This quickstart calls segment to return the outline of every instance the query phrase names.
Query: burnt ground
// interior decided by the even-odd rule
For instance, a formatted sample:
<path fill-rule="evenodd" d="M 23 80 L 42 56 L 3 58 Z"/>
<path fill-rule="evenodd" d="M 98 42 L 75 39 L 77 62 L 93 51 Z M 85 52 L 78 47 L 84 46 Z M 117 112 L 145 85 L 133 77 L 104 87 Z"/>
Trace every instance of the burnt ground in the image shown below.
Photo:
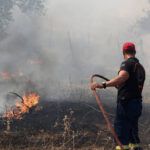
<path fill-rule="evenodd" d="M 21 120 L 11 120 L 10 126 L 11 130 L 6 132 L 7 123 L 5 118 L 1 119 L 0 126 L 1 124 L 0 131 L 0 149 L 32 149 L 36 150 L 41 149 L 98 149 L 114 149 L 114 144 L 112 135 L 108 129 L 105 121 L 94 99 L 91 102 L 77 101 L 76 102 L 72 101 L 43 101 L 38 105 L 43 107 L 43 109 L 37 111 L 31 110 L 29 114 L 24 114 L 23 119 Z M 143 104 L 143 114 L 140 120 L 139 126 L 140 128 L 140 135 L 144 149 L 150 149 L 148 147 L 150 143 L 150 117 L 149 119 L 150 111 L 150 104 Z M 112 123 L 113 123 L 115 108 L 115 101 L 114 103 L 104 104 L 103 105 Z"/>

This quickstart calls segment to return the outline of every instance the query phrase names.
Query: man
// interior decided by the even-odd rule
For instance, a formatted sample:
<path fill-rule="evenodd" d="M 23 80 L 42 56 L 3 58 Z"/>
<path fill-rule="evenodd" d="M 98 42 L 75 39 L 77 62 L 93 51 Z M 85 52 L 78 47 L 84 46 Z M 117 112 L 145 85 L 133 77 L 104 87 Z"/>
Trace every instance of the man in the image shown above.
<path fill-rule="evenodd" d="M 143 67 L 139 62 L 139 60 L 135 57 L 136 51 L 135 46 L 132 42 L 128 42 L 123 45 L 123 52 L 124 60 L 121 65 L 120 70 L 117 77 L 107 82 L 99 83 L 93 82 L 92 86 L 91 84 L 91 89 L 93 90 L 96 88 L 117 87 L 118 89 L 117 104 L 116 115 L 114 123 L 114 128 L 117 135 L 119 139 L 122 144 L 124 149 L 129 150 L 130 148 L 136 150 L 141 150 L 140 141 L 138 134 L 138 120 L 141 114 L 142 110 L 142 91 L 145 79 L 145 71 Z M 116 144 L 116 150 L 120 150 L 122 148 Z"/>

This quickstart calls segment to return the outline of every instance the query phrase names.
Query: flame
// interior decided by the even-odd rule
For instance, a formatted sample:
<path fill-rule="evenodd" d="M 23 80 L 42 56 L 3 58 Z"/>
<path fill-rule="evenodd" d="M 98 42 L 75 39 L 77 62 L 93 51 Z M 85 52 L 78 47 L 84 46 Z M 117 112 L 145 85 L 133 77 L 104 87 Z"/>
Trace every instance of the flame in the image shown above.
<path fill-rule="evenodd" d="M 2 77 L 2 79 L 6 79 L 9 80 L 14 78 L 21 77 L 23 76 L 23 72 L 19 72 L 18 75 L 14 74 L 10 74 L 7 72 L 0 72 L 0 74 Z"/>
<path fill-rule="evenodd" d="M 43 61 L 38 59 L 33 59 L 35 60 L 30 60 L 30 64 L 43 64 Z"/>
<path fill-rule="evenodd" d="M 11 77 L 10 77 L 9 73 L 5 72 L 0 72 L 0 76 L 1 75 L 3 79 L 8 79 L 9 81 Z"/>
<path fill-rule="evenodd" d="M 23 72 L 20 71 L 19 74 L 20 78 L 21 77 L 23 76 Z"/>
<path fill-rule="evenodd" d="M 5 117 L 9 120 L 14 117 L 15 114 L 14 113 L 13 109 L 11 109 L 10 108 L 9 113 L 5 113 L 4 116 Z"/>
<path fill-rule="evenodd" d="M 8 112 L 3 115 L 3 117 L 5 117 L 10 120 L 11 119 L 13 118 L 18 119 L 23 119 L 22 115 L 26 113 L 29 113 L 29 111 L 32 107 L 37 105 L 39 101 L 39 97 L 41 96 L 38 96 L 34 93 L 32 93 L 27 96 L 25 91 L 24 94 L 22 98 L 23 98 L 22 103 L 21 103 L 17 101 L 15 104 L 16 108 L 14 110 L 13 108 L 8 111 Z"/>

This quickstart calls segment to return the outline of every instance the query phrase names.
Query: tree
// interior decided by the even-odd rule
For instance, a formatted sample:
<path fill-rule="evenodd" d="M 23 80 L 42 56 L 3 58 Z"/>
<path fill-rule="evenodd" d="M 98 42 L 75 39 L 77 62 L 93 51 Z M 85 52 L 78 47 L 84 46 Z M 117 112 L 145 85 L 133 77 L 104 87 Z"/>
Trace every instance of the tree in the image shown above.
<path fill-rule="evenodd" d="M 38 11 L 38 13 L 43 11 L 44 7 L 44 3 L 42 3 L 46 0 L 0 0 L 0 40 L 4 39 L 7 35 L 7 32 L 6 32 L 9 22 L 13 20 L 12 11 L 15 6 L 16 6 L 24 13 L 28 13 L 33 12 L 37 13 Z"/>

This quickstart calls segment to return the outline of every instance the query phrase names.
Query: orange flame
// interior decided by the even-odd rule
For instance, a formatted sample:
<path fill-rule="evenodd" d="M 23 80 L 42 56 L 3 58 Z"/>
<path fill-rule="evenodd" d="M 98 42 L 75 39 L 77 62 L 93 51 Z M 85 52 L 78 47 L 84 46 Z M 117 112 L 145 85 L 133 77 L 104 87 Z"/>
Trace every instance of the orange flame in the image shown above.
<path fill-rule="evenodd" d="M 34 60 L 30 60 L 30 64 L 43 64 L 43 61 L 38 59 L 32 59 Z"/>
<path fill-rule="evenodd" d="M 8 79 L 9 80 L 11 78 L 9 74 L 6 72 L 0 72 L 0 76 L 1 75 L 3 79 Z"/>
<path fill-rule="evenodd" d="M 6 113 L 2 116 L 5 117 L 10 120 L 12 118 L 15 116 L 13 109 L 12 109 L 8 111 L 10 112 L 8 113 Z"/>
<path fill-rule="evenodd" d="M 19 74 L 20 78 L 21 77 L 23 76 L 23 72 L 20 71 Z"/>
<path fill-rule="evenodd" d="M 0 74 L 2 77 L 2 79 L 7 79 L 8 80 L 18 77 L 22 77 L 23 75 L 23 73 L 21 72 L 18 73 L 18 75 L 14 74 L 10 74 L 7 72 L 0 72 Z"/>
<path fill-rule="evenodd" d="M 25 91 L 24 94 L 22 98 L 23 98 L 22 103 L 18 102 L 15 103 L 16 109 L 12 109 L 8 111 L 8 112 L 3 115 L 3 117 L 5 117 L 10 120 L 11 119 L 13 118 L 18 119 L 23 119 L 22 115 L 26 113 L 29 113 L 30 108 L 32 108 L 32 107 L 37 105 L 39 101 L 39 97 L 41 96 L 38 96 L 34 93 L 32 93 L 27 96 Z"/>

